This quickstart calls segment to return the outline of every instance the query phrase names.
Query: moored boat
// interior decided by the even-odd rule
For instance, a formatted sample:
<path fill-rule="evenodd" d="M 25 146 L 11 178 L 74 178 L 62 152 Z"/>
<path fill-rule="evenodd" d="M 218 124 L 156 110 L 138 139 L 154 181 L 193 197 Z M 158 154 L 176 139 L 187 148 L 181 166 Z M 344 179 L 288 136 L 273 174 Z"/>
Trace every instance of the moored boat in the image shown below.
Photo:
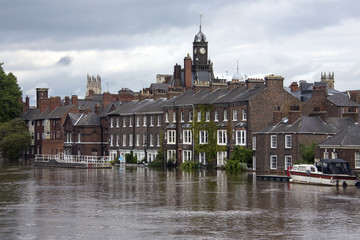
<path fill-rule="evenodd" d="M 345 186 L 355 186 L 357 182 L 356 176 L 353 173 L 348 162 L 342 159 L 322 159 L 314 164 L 295 164 L 289 172 L 291 178 L 290 182 L 301 183 L 316 184 L 338 186 L 340 185 Z"/>

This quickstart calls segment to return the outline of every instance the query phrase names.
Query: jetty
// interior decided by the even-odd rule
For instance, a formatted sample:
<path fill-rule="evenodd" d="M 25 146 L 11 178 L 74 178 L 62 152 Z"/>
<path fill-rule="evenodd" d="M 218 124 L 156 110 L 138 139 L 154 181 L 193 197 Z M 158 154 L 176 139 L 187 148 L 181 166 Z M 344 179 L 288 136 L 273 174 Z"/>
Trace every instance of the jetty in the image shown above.
<path fill-rule="evenodd" d="M 54 155 L 46 154 L 36 154 L 33 162 L 32 163 L 33 166 L 53 167 L 76 168 L 112 168 L 111 162 L 111 158 L 108 156 L 96 156 L 74 155 L 67 155 L 62 153 Z"/>

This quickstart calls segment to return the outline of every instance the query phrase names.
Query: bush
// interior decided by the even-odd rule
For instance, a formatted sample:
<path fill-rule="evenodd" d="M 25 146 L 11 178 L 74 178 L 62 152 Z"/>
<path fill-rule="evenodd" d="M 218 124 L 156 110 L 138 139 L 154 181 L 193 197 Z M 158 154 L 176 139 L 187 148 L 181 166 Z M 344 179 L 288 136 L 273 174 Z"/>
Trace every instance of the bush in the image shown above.
<path fill-rule="evenodd" d="M 149 163 L 148 166 L 148 167 L 157 168 L 162 168 L 163 166 L 163 161 L 156 159 L 155 160 Z"/>
<path fill-rule="evenodd" d="M 239 161 L 235 160 L 231 160 L 229 159 L 226 164 L 225 167 L 226 171 L 233 172 L 241 172 L 245 170 L 246 168 L 244 167 L 244 163 L 240 163 Z"/>
<path fill-rule="evenodd" d="M 180 169 L 185 170 L 192 170 L 196 169 L 196 165 L 195 162 L 191 161 L 187 161 L 183 162 L 180 166 Z"/>
<path fill-rule="evenodd" d="M 241 172 L 244 170 L 246 170 L 246 166 L 248 166 L 252 164 L 252 154 L 253 154 L 252 150 L 242 147 L 238 146 L 234 149 L 234 151 L 229 158 L 226 163 L 225 168 L 227 171 L 236 172 Z"/>
<path fill-rule="evenodd" d="M 129 164 L 135 164 L 139 163 L 137 161 L 137 156 L 134 156 L 132 151 L 129 152 L 131 153 L 125 154 L 125 162 Z"/>

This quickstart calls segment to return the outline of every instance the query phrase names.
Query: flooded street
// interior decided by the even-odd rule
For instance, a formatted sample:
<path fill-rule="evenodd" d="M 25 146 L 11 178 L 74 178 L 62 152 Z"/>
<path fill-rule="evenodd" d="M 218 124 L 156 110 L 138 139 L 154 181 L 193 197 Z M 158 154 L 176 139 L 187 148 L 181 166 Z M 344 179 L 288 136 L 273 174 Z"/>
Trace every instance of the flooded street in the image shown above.
<path fill-rule="evenodd" d="M 341 188 L 322 186 L 312 186 L 259 180 L 253 173 L 230 175 L 223 171 L 198 171 L 191 173 L 176 170 L 162 171 L 141 167 L 123 167 L 112 169 L 74 169 L 27 167 L 3 164 L 0 168 L 0 239 L 156 239 L 358 239 L 360 232 L 360 189 L 353 187 Z"/>

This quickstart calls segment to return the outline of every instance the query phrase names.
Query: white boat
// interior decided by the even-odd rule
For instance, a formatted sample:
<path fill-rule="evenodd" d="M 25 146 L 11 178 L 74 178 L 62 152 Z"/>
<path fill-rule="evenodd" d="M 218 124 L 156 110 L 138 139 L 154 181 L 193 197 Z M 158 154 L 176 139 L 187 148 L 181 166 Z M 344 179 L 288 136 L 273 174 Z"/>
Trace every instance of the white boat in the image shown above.
<path fill-rule="evenodd" d="M 345 186 L 354 186 L 357 184 L 357 180 L 350 167 L 349 162 L 342 159 L 323 159 L 313 164 L 298 164 L 293 166 L 291 170 L 289 170 L 290 178 L 291 176 L 290 182 L 301 183 L 316 184 L 338 186 L 340 185 Z"/>

